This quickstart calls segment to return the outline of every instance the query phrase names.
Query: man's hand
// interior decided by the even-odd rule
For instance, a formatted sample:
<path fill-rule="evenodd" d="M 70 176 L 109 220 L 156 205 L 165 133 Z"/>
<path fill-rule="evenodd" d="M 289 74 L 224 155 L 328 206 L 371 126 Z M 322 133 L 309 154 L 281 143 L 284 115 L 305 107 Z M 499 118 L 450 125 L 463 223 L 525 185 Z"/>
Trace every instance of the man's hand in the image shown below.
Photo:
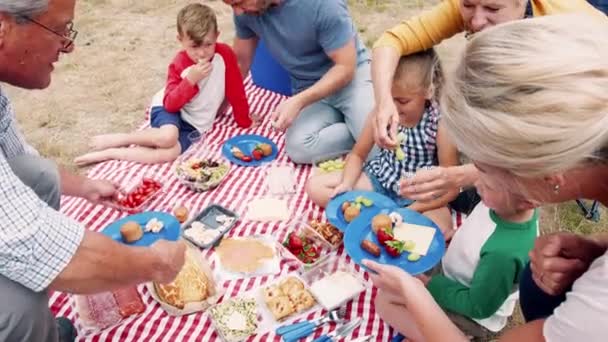
<path fill-rule="evenodd" d="M 376 144 L 382 148 L 391 149 L 395 148 L 397 145 L 397 132 L 399 120 L 399 115 L 392 99 L 390 99 L 383 103 L 377 105 L 372 112 L 372 114 L 376 119 L 371 121 L 374 123 L 375 132 L 374 136 Z"/>
<path fill-rule="evenodd" d="M 536 240 L 534 248 L 530 253 L 530 265 L 535 282 L 545 292 L 552 295 L 558 295 L 564 293 L 588 268 L 591 263 L 606 250 L 592 240 L 579 235 L 568 233 L 557 233 L 547 235 L 541 236 Z"/>
<path fill-rule="evenodd" d="M 152 281 L 163 284 L 169 283 L 175 279 L 177 275 L 181 270 L 185 262 L 186 245 L 182 242 L 171 242 L 160 239 L 150 247 L 156 255 L 160 263 L 157 268 L 157 271 Z"/>
<path fill-rule="evenodd" d="M 302 109 L 303 106 L 298 97 L 294 96 L 281 103 L 275 110 L 271 115 L 271 119 L 273 123 L 274 128 L 283 131 L 290 127 L 293 122 L 297 117 Z"/>
<path fill-rule="evenodd" d="M 118 193 L 117 187 L 112 183 L 108 181 L 104 180 L 98 180 L 86 179 L 82 191 L 82 197 L 93 203 L 99 203 L 105 200 L 111 200 L 117 197 Z"/>
<path fill-rule="evenodd" d="M 200 81 L 208 77 L 212 70 L 212 64 L 208 61 L 200 61 L 191 67 L 186 77 L 193 85 L 197 85 Z"/>

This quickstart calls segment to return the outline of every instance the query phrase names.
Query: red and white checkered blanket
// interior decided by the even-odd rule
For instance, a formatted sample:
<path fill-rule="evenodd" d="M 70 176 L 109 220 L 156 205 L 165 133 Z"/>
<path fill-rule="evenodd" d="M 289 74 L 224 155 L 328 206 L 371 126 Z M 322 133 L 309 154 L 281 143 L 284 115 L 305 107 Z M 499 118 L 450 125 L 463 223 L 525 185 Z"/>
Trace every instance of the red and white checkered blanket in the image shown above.
<path fill-rule="evenodd" d="M 128 177 L 150 172 L 166 177 L 165 192 L 148 205 L 147 210 L 170 211 L 175 203 L 182 203 L 194 212 L 198 212 L 207 206 L 214 203 L 227 207 L 243 216 L 248 202 L 263 193 L 264 176 L 260 168 L 234 167 L 221 186 L 209 192 L 196 193 L 186 189 L 172 174 L 172 164 L 147 165 L 118 161 L 108 161 L 98 165 L 89 172 L 90 177 L 117 180 L 122 177 Z M 172 317 L 165 313 L 144 287 L 140 285 L 139 290 L 148 309 L 142 314 L 125 320 L 118 325 L 93 335 L 79 335 L 79 340 L 94 341 L 214 341 L 220 339 L 213 329 L 208 313 L 199 313 L 181 317 Z M 364 320 L 360 327 L 353 332 L 352 338 L 374 334 L 377 341 L 388 341 L 391 337 L 391 331 L 375 313 L 373 302 L 377 290 L 370 287 L 346 307 L 346 319 L 360 317 Z M 108 224 L 128 214 L 107 207 L 91 204 L 82 199 L 65 197 L 62 203 L 62 212 L 94 231 L 100 231 Z M 288 201 L 292 217 L 308 217 L 323 220 L 323 212 L 305 196 L 304 185 L 311 172 L 311 166 L 295 166 L 298 192 Z M 238 128 L 229 114 L 218 118 L 213 128 L 204 141 L 193 147 L 201 151 L 211 149 L 219 152 L 224 141 L 234 136 L 245 133 L 243 129 Z M 265 117 L 286 97 L 257 87 L 248 81 L 246 87 L 252 112 Z M 284 226 L 278 223 L 262 223 L 240 222 L 229 232 L 229 236 L 245 236 L 253 234 L 272 234 Z M 226 282 L 224 298 L 231 297 L 263 285 L 275 277 L 257 277 Z M 74 321 L 75 314 L 68 294 L 56 292 L 51 295 L 49 306 L 56 316 L 64 316 Z M 284 151 L 284 134 L 272 130 L 269 121 L 265 119 L 264 124 L 246 133 L 260 134 L 274 141 L 279 148 L 278 162 L 288 162 Z M 278 337 L 272 334 L 251 337 L 251 341 L 279 341 Z M 318 330 L 316 336 L 334 329 L 334 325 L 326 325 Z M 337 251 L 339 257 L 350 263 L 350 259 L 342 248 Z M 283 263 L 281 274 L 293 271 L 289 264 Z M 309 319 L 322 316 L 326 313 L 319 311 L 309 315 Z M 355 265 L 355 269 L 367 280 L 367 275 L 361 268 Z"/>

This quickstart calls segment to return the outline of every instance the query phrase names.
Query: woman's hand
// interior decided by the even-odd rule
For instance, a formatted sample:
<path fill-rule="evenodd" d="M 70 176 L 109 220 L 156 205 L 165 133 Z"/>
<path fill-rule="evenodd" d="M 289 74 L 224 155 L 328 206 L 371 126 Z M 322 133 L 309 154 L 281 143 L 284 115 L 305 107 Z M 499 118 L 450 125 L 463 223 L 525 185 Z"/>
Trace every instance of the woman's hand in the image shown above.
<path fill-rule="evenodd" d="M 414 200 L 424 202 L 432 201 L 455 189 L 459 189 L 461 186 L 456 172 L 458 167 L 436 167 L 431 169 L 420 169 L 411 179 L 401 179 L 399 188 L 400 190 L 400 196 Z"/>
<path fill-rule="evenodd" d="M 375 118 L 371 121 L 374 125 L 374 139 L 376 144 L 382 148 L 391 149 L 395 148 L 397 145 L 397 132 L 399 117 L 397 110 L 391 97 L 391 99 L 376 106 L 371 114 Z"/>
<path fill-rule="evenodd" d="M 530 253 L 530 265 L 533 278 L 537 285 L 545 292 L 552 295 L 556 295 L 563 294 L 588 268 L 591 263 L 606 250 L 592 240 L 579 235 L 568 233 L 557 233 L 541 236 L 536 240 L 534 248 Z"/>

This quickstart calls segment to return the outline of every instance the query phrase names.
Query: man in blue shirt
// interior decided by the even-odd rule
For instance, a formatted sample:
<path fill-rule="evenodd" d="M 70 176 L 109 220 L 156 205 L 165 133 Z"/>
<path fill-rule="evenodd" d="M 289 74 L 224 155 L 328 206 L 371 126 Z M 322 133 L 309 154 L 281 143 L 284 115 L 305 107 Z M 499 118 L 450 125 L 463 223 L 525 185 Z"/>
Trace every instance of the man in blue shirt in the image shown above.
<path fill-rule="evenodd" d="M 259 40 L 263 40 L 271 54 L 289 73 L 294 95 L 276 108 L 272 115 L 275 127 L 280 130 L 286 130 L 286 152 L 295 163 L 311 163 L 314 158 L 339 151 L 350 150 L 363 128 L 367 114 L 373 109 L 373 93 L 370 70 L 370 60 L 368 52 L 358 36 L 345 0 L 223 0 L 233 8 L 236 33 L 234 47 L 243 75 L 247 75 Z"/>

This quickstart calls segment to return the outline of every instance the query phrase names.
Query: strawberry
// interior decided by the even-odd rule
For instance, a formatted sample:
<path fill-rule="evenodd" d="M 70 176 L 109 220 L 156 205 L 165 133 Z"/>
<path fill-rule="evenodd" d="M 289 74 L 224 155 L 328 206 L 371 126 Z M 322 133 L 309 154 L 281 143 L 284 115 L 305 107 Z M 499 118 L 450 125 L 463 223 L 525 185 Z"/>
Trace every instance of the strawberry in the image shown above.
<path fill-rule="evenodd" d="M 251 162 L 252 160 L 253 159 L 249 156 L 245 155 L 243 155 L 240 159 L 245 162 Z"/>
<path fill-rule="evenodd" d="M 387 241 L 385 245 L 385 249 L 388 254 L 392 257 L 398 257 L 402 254 L 404 245 L 401 241 L 394 240 L 392 241 Z"/>
<path fill-rule="evenodd" d="M 253 159 L 257 160 L 261 160 L 264 156 L 262 151 L 258 149 L 255 149 L 252 153 Z"/>
<path fill-rule="evenodd" d="M 303 242 L 301 238 L 295 234 L 293 234 L 293 233 L 289 235 L 288 240 L 288 248 L 292 251 L 300 252 L 303 248 Z"/>
<path fill-rule="evenodd" d="M 386 245 L 387 242 L 395 240 L 390 229 L 380 229 L 377 234 L 378 242 L 379 240 L 380 245 Z"/>

